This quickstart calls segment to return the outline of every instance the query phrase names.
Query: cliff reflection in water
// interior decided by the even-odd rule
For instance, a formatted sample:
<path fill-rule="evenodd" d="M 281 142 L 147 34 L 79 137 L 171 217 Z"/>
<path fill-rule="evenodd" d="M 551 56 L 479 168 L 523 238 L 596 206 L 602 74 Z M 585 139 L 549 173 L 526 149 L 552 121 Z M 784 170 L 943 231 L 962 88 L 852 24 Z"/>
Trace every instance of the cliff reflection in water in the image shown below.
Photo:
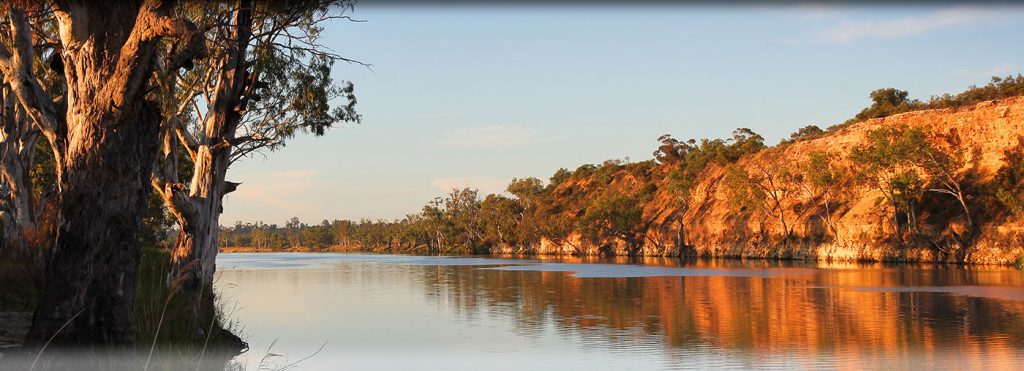
<path fill-rule="evenodd" d="M 970 268 L 899 265 L 825 265 L 714 260 L 685 262 L 656 258 L 639 261 L 558 258 L 526 261 L 322 254 L 281 254 L 272 266 L 242 261 L 256 255 L 226 254 L 220 283 L 238 284 L 225 290 L 241 304 L 238 320 L 246 327 L 255 350 L 279 338 L 276 347 L 300 344 L 277 353 L 309 353 L 328 339 L 329 347 L 310 361 L 310 370 L 324 367 L 363 368 L 474 368 L 507 369 L 623 367 L 656 368 L 707 367 L 776 368 L 906 368 L 939 367 L 997 369 L 1018 367 L 1024 360 L 1024 272 L 997 268 Z"/>
<path fill-rule="evenodd" d="M 776 267 L 780 273 L 761 277 L 709 276 L 576 278 L 565 272 L 540 270 L 506 271 L 444 267 L 425 267 L 424 282 L 428 295 L 446 300 L 468 315 L 480 312 L 483 305 L 512 315 L 525 329 L 545 328 L 550 320 L 559 329 L 576 331 L 628 346 L 634 333 L 661 336 L 668 350 L 706 345 L 756 354 L 787 354 L 810 357 L 825 355 L 834 360 L 850 360 L 861 366 L 871 359 L 879 359 L 879 365 L 899 366 L 891 362 L 917 353 L 926 357 L 903 361 L 931 364 L 954 355 L 968 366 L 972 357 L 982 357 L 995 364 L 1011 365 L 1024 357 L 1024 274 L 1010 270 L 968 270 L 952 267 L 861 265 L 856 264 L 826 265 L 828 269 L 805 269 L 806 265 L 790 262 L 786 268 L 778 263 L 711 260 L 688 262 L 685 267 L 723 270 Z M 642 264 L 678 266 L 672 259 L 643 259 Z M 580 263 L 581 259 L 559 258 L 559 263 Z"/>

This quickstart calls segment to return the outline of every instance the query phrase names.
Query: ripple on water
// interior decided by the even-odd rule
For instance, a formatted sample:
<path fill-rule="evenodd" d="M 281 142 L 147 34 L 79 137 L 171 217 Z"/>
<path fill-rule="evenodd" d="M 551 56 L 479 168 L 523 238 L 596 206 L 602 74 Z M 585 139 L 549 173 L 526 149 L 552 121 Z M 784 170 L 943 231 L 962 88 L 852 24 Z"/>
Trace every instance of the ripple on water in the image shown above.
<path fill-rule="evenodd" d="M 497 267 L 481 268 L 485 269 L 507 271 L 572 272 L 571 277 L 590 278 L 617 278 L 640 277 L 775 277 L 805 275 L 815 273 L 815 269 L 790 268 L 754 269 L 732 268 L 711 269 L 675 267 L 589 263 L 580 264 L 564 263 L 543 263 L 528 265 L 509 265 Z"/>

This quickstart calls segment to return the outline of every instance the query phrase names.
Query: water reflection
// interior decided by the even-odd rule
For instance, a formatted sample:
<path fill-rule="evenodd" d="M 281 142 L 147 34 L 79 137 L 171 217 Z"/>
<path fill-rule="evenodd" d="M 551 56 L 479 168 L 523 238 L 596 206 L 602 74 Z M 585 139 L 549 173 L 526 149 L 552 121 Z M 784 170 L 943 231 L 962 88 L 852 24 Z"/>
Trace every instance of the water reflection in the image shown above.
<path fill-rule="evenodd" d="M 828 265 L 710 260 L 681 263 L 667 258 L 617 262 L 560 258 L 529 261 L 464 259 L 458 264 L 435 258 L 352 255 L 283 255 L 279 259 L 309 259 L 286 269 L 247 266 L 244 253 L 224 257 L 221 280 L 238 285 L 224 290 L 244 307 L 237 317 L 247 328 L 253 350 L 277 337 L 278 352 L 298 358 L 329 340 L 327 349 L 302 365 L 311 369 L 338 368 L 506 368 L 510 369 L 739 367 L 744 368 L 907 368 L 940 367 L 995 369 L 1017 368 L 1024 359 L 1024 273 L 1010 269 L 867 265 Z"/>

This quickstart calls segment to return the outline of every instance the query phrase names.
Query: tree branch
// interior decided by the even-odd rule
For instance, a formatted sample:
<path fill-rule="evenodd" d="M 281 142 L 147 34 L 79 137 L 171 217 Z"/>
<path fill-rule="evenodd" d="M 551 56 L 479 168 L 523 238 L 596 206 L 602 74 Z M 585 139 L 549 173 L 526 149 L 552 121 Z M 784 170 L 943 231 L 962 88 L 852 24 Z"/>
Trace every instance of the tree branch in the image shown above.
<path fill-rule="evenodd" d="M 206 57 L 205 34 L 193 24 L 185 19 L 168 16 L 173 5 L 173 1 L 164 1 L 158 6 L 148 1 L 139 11 L 135 25 L 125 44 L 121 47 L 117 67 L 112 81 L 123 81 L 124 83 L 109 91 L 111 101 L 117 106 L 122 106 L 125 101 L 130 101 L 141 94 L 146 81 L 147 70 L 146 66 L 152 56 L 155 42 L 164 37 L 173 38 L 187 42 L 171 59 L 170 70 L 190 65 L 192 59 Z"/>
<path fill-rule="evenodd" d="M 163 175 L 159 169 L 152 170 L 151 186 L 161 197 L 168 209 L 180 223 L 185 223 L 196 218 L 198 211 L 191 199 L 184 190 L 184 185 L 168 181 Z"/>
<path fill-rule="evenodd" d="M 195 161 L 196 159 L 199 146 L 198 141 L 186 129 L 178 117 L 173 117 L 172 122 L 173 128 L 177 136 L 192 160 Z"/>
<path fill-rule="evenodd" d="M 164 128 L 162 135 L 164 139 L 164 156 L 163 163 L 154 162 L 151 172 L 151 185 L 161 198 L 168 209 L 180 223 L 184 224 L 194 219 L 197 214 L 198 210 L 193 201 L 185 191 L 185 185 L 178 182 L 177 169 L 177 153 L 175 139 L 175 135 L 167 131 L 173 128 Z"/>
<path fill-rule="evenodd" d="M 13 48 L 10 52 L 0 44 L 0 70 L 29 116 L 42 131 L 49 141 L 56 160 L 58 164 L 63 160 L 64 140 L 66 125 L 50 95 L 44 90 L 33 70 L 33 61 L 31 28 L 27 19 L 22 11 L 10 5 L 8 9 L 11 20 L 11 32 L 13 40 Z"/>

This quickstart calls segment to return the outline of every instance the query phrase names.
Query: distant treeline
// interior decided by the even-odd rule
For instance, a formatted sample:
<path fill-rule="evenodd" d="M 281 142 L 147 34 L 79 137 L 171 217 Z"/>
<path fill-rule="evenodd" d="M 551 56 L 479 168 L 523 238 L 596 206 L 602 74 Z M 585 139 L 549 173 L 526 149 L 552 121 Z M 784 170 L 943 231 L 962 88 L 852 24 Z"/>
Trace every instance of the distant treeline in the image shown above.
<path fill-rule="evenodd" d="M 574 170 L 560 169 L 545 182 L 533 177 L 512 180 L 505 190 L 510 195 L 492 194 L 481 196 L 475 188 L 454 189 L 445 197 L 438 197 L 424 206 L 420 212 L 395 221 L 347 220 L 324 221 L 315 225 L 304 224 L 297 218 L 292 218 L 283 227 L 273 224 L 239 222 L 233 227 L 223 227 L 221 233 L 222 246 L 239 246 L 278 249 L 296 247 L 325 247 L 331 245 L 355 246 L 367 249 L 389 249 L 403 251 L 485 253 L 495 246 L 527 246 L 539 244 L 542 238 L 563 242 L 572 233 L 578 231 L 591 239 L 622 238 L 633 243 L 638 242 L 645 228 L 640 223 L 642 205 L 650 200 L 657 189 L 656 169 L 672 166 L 678 170 L 671 173 L 681 192 L 700 170 L 713 163 L 730 163 L 765 148 L 763 137 L 746 128 L 740 128 L 728 139 L 704 139 L 700 141 L 680 142 L 668 136 L 660 137 L 662 144 L 655 153 L 656 159 L 630 163 L 620 160 L 609 160 L 597 165 L 585 164 Z M 607 186 L 584 192 L 569 184 L 609 185 L 616 179 L 624 177 L 640 181 L 643 186 L 628 190 Z M 575 210 L 572 217 L 566 217 L 566 210 Z"/>
<path fill-rule="evenodd" d="M 688 210 L 701 208 L 708 198 L 694 196 L 696 182 L 711 168 L 724 173 L 719 184 L 736 212 L 755 213 L 778 225 L 782 240 L 793 238 L 794 218 L 788 205 L 796 204 L 819 215 L 827 233 L 814 238 L 828 239 L 835 230 L 831 219 L 838 199 L 856 190 L 877 190 L 882 195 L 876 208 L 890 215 L 888 219 L 897 240 L 907 242 L 927 233 L 920 228 L 923 213 L 943 213 L 948 220 L 966 220 L 967 229 L 954 236 L 967 247 L 979 232 L 978 226 L 997 215 L 1024 214 L 1024 165 L 1020 148 L 1006 153 L 1008 164 L 996 177 L 983 183 L 959 172 L 970 149 L 919 128 L 887 126 L 871 131 L 863 142 L 846 155 L 822 151 L 797 159 L 764 157 L 766 162 L 753 167 L 736 166 L 741 160 L 768 149 L 762 136 L 746 128 L 736 129 L 730 138 L 678 140 L 669 135 L 661 136 L 653 159 L 637 162 L 614 160 L 580 166 L 574 170 L 559 169 L 545 182 L 533 177 L 512 180 L 503 194 L 480 195 L 474 188 L 457 189 L 426 204 L 419 212 L 394 221 L 337 220 L 308 225 L 293 217 L 285 226 L 240 223 L 221 229 L 221 245 L 269 248 L 344 246 L 357 249 L 435 253 L 486 253 L 502 247 L 505 251 L 540 245 L 543 238 L 556 244 L 625 245 L 628 253 L 636 253 L 641 246 L 665 244 L 685 245 L 689 228 L 682 217 Z M 847 123 L 915 110 L 951 107 L 1024 94 L 1024 77 L 995 78 L 987 86 L 973 87 L 960 94 L 935 97 L 926 103 L 907 99 L 906 92 L 884 88 L 871 93 L 872 104 Z M 777 148 L 825 135 L 829 132 L 811 124 L 795 132 Z M 645 207 L 668 193 L 665 209 L 677 217 L 645 218 Z M 650 230 L 675 222 L 672 241 L 652 240 Z M 928 209 L 932 205 L 957 205 L 938 211 Z"/>

